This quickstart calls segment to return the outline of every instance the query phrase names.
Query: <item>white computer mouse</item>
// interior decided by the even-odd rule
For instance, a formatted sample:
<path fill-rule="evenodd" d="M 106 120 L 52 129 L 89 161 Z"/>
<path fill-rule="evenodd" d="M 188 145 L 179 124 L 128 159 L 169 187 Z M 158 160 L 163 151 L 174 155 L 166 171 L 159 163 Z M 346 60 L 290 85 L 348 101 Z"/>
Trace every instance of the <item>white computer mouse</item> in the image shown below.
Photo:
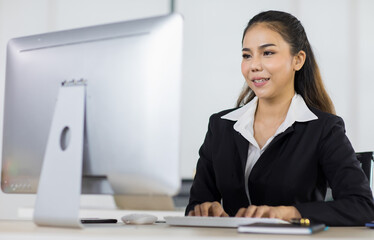
<path fill-rule="evenodd" d="M 149 214 L 137 213 L 133 213 L 135 214 L 130 214 L 126 215 L 121 218 L 124 223 L 129 224 L 152 224 L 156 222 L 158 218 L 156 216 Z"/>

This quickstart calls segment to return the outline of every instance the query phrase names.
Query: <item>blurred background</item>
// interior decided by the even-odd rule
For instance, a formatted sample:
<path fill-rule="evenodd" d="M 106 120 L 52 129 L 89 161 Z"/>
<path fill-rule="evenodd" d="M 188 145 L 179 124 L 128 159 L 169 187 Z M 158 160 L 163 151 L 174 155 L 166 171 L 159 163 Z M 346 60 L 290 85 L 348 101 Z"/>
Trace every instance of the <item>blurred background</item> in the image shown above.
<path fill-rule="evenodd" d="M 238 95 L 245 83 L 240 71 L 241 57 L 241 44 L 242 32 L 250 18 L 259 12 L 273 9 L 290 12 L 303 23 L 317 59 L 327 89 L 335 105 L 337 114 L 345 120 L 347 133 L 356 151 L 374 151 L 374 80 L 372 71 L 374 67 L 374 1 L 370 0 L 188 0 L 0 0 L 0 133 L 2 137 L 4 93 L 6 50 L 7 41 L 11 38 L 106 23 L 167 14 L 174 12 L 182 13 L 185 20 L 182 93 L 181 152 L 181 176 L 185 179 L 192 179 L 198 157 L 198 150 L 203 141 L 207 129 L 208 119 L 210 115 L 221 110 L 234 107 Z M 35 195 L 6 195 L 0 191 L 0 218 L 17 218 L 19 206 L 33 206 Z M 81 200 L 87 204 L 112 204 L 111 196 L 83 196 Z M 2 145 L 2 138 L 0 138 L 0 149 Z"/>

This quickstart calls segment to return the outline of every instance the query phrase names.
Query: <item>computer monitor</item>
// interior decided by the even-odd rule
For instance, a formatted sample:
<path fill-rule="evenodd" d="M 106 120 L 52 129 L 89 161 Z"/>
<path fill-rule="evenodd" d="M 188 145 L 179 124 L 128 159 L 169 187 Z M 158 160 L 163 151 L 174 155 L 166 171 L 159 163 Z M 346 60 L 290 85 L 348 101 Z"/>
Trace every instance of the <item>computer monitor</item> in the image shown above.
<path fill-rule="evenodd" d="M 178 13 L 169 15 L 48 33 L 11 39 L 8 44 L 7 51 L 4 112 L 1 188 L 6 193 L 36 193 L 46 150 L 47 143 L 57 103 L 63 102 L 69 98 L 59 98 L 59 92 L 63 82 L 84 82 L 84 132 L 82 193 L 107 194 L 152 194 L 171 195 L 177 193 L 180 186 L 179 165 L 181 74 L 183 19 Z M 70 182 L 69 173 L 63 177 L 62 182 Z M 68 118 L 75 118 L 74 114 L 61 114 Z M 71 108 L 75 108 L 74 99 Z M 62 186 L 53 186 L 58 190 Z"/>

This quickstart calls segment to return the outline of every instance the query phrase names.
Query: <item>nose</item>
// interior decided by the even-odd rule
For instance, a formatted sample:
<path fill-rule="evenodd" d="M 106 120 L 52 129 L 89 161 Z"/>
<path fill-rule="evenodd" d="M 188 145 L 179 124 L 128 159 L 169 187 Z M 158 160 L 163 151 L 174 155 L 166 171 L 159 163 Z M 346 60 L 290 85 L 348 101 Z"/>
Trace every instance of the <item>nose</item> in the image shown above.
<path fill-rule="evenodd" d="M 262 65 L 261 58 L 257 56 L 255 57 L 256 56 L 252 57 L 251 61 L 250 62 L 250 70 L 253 72 L 262 71 Z"/>

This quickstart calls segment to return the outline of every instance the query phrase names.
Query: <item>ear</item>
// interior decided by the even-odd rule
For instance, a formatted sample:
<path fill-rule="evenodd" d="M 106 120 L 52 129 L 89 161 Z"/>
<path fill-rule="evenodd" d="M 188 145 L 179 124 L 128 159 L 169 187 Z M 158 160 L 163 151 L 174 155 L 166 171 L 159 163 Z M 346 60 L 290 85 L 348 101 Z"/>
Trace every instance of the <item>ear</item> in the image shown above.
<path fill-rule="evenodd" d="M 302 50 L 298 52 L 294 57 L 294 69 L 295 71 L 299 71 L 301 69 L 305 62 L 306 58 L 306 53 Z"/>

